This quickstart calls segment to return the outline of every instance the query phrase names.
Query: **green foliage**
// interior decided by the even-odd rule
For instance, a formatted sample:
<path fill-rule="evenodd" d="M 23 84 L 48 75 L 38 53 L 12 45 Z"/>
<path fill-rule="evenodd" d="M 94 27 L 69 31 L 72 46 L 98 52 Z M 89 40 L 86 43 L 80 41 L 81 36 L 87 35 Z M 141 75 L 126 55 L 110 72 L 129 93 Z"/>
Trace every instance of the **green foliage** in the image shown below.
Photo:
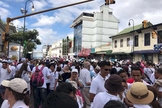
<path fill-rule="evenodd" d="M 12 42 L 20 44 L 25 47 L 26 47 L 26 50 L 29 51 L 33 51 L 33 49 L 36 49 L 36 46 L 41 44 L 40 40 L 38 38 L 39 34 L 37 30 L 33 29 L 35 30 L 24 31 L 26 32 L 24 34 L 23 31 L 19 31 L 16 33 L 10 34 L 10 42 Z"/>

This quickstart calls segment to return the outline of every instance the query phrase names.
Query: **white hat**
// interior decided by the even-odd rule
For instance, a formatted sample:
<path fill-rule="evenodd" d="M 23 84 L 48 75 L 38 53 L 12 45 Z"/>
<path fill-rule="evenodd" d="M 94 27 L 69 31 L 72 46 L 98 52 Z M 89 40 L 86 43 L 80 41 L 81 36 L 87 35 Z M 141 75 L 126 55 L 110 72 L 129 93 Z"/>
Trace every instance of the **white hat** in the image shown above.
<path fill-rule="evenodd" d="M 6 60 L 2 60 L 2 63 L 8 63 L 8 61 Z"/>
<path fill-rule="evenodd" d="M 22 63 L 24 61 L 26 61 L 26 58 L 21 58 Z"/>
<path fill-rule="evenodd" d="M 2 85 L 6 87 L 8 87 L 12 89 L 13 91 L 24 94 L 27 93 L 27 89 L 28 87 L 26 81 L 20 78 L 15 78 L 10 81 L 6 80 L 4 80 L 2 81 L 1 84 Z"/>
<path fill-rule="evenodd" d="M 74 72 L 78 73 L 78 69 L 72 69 L 72 72 Z"/>

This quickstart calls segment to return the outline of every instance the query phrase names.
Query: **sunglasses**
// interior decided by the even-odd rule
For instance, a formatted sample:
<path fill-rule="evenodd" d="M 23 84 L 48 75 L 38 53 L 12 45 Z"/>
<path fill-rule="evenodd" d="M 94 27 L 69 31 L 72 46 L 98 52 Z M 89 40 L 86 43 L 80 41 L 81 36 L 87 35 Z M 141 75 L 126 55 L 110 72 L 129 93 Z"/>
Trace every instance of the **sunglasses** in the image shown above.
<path fill-rule="evenodd" d="M 111 71 L 111 69 L 103 69 L 106 71 Z"/>

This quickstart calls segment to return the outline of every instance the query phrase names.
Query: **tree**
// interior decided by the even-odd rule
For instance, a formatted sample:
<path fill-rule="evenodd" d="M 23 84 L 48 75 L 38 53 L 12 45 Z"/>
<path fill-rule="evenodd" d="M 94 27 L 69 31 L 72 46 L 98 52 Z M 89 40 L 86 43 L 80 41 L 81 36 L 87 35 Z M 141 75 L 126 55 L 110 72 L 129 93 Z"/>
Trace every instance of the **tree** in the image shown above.
<path fill-rule="evenodd" d="M 35 30 L 31 30 L 25 31 L 23 34 L 23 31 L 19 31 L 10 35 L 10 42 L 14 42 L 15 43 L 21 44 L 21 46 L 24 46 L 27 52 L 28 51 L 33 51 L 33 49 L 36 49 L 36 46 L 41 44 L 40 40 L 38 39 L 38 35 L 39 35 L 38 31 L 34 29 Z"/>

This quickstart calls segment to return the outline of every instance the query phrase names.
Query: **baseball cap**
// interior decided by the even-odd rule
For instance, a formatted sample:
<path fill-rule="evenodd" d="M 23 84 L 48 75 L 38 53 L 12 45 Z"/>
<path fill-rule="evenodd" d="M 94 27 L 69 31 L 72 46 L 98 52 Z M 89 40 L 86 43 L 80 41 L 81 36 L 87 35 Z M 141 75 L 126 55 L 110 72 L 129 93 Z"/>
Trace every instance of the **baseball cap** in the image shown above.
<path fill-rule="evenodd" d="M 27 89 L 28 87 L 26 81 L 20 78 L 15 78 L 10 81 L 6 80 L 4 80 L 0 83 L 2 84 L 0 85 L 10 88 L 14 91 L 22 94 L 26 94 L 27 93 Z"/>
<path fill-rule="evenodd" d="M 72 69 L 72 72 L 74 72 L 78 73 L 78 69 Z"/>

